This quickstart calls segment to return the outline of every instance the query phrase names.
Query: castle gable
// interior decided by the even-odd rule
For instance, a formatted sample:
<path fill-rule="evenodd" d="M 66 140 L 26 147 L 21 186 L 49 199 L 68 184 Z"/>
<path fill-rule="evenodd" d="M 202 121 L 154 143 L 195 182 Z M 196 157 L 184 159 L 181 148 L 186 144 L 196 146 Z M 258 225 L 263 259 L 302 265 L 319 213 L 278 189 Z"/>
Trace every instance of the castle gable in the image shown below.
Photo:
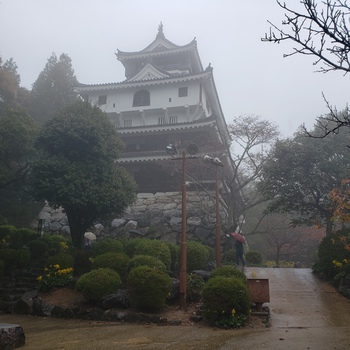
<path fill-rule="evenodd" d="M 167 78 L 169 77 L 169 75 L 165 73 L 160 71 L 150 64 L 146 64 L 146 66 L 139 72 L 134 76 L 128 79 L 127 81 L 130 82 L 141 81 L 158 79 Z"/>

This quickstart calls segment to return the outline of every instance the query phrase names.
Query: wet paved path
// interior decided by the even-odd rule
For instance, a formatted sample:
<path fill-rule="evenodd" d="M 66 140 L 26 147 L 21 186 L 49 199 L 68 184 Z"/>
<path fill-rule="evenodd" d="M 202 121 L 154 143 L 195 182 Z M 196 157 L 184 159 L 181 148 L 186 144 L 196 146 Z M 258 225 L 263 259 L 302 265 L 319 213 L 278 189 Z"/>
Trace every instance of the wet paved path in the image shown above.
<path fill-rule="evenodd" d="M 23 328 L 26 335 L 26 341 L 25 350 L 79 350 L 112 349 L 138 349 L 155 350 L 159 349 L 182 350 L 196 349 L 207 350 L 217 349 L 224 350 L 247 350 L 257 349 L 280 350 L 350 350 L 350 301 L 342 297 L 329 285 L 320 281 L 314 277 L 309 269 L 266 269 L 248 268 L 246 273 L 248 277 L 269 278 L 270 293 L 271 327 L 264 329 L 222 330 L 201 326 L 165 326 L 104 323 L 11 315 L 0 315 L 0 323 L 19 323 Z"/>

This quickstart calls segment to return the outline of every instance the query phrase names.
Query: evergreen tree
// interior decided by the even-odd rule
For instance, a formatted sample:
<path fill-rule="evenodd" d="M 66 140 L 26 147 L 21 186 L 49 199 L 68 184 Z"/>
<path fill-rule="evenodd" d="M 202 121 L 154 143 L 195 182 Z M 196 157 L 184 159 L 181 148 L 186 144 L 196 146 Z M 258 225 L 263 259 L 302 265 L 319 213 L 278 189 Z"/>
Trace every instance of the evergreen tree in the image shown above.
<path fill-rule="evenodd" d="M 73 70 L 71 60 L 67 54 L 62 53 L 58 59 L 54 52 L 50 58 L 49 58 L 43 71 L 39 75 L 33 86 L 31 93 L 32 101 L 31 114 L 34 119 L 40 122 L 46 121 L 60 109 L 68 105 L 76 100 L 77 95 L 74 91 L 74 87 L 77 83 L 77 80 Z"/>

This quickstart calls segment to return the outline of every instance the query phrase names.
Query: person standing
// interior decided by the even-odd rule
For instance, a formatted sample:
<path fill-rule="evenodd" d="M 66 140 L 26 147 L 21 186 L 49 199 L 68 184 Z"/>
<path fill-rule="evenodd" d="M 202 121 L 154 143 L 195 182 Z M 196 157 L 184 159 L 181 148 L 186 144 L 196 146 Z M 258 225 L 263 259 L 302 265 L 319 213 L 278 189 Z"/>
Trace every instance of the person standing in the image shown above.
<path fill-rule="evenodd" d="M 236 264 L 238 268 L 241 262 L 242 264 L 242 271 L 245 267 L 244 251 L 244 247 L 243 244 L 240 240 L 236 239 L 235 240 L 236 261 Z"/>

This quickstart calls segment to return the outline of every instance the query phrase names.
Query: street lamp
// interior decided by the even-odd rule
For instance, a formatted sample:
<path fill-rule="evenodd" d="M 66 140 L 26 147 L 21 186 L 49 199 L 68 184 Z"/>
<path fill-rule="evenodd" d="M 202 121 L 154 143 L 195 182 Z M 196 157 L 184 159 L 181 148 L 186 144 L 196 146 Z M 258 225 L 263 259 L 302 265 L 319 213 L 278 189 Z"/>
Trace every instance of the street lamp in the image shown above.
<path fill-rule="evenodd" d="M 180 277 L 179 275 L 180 283 L 180 309 L 186 309 L 186 285 L 187 263 L 187 253 L 186 230 L 186 159 L 190 159 L 197 158 L 196 156 L 187 156 L 185 151 L 182 152 L 182 157 L 174 157 L 174 155 L 178 155 L 178 151 L 175 145 L 169 144 L 166 148 L 166 152 L 170 155 L 172 160 L 182 160 L 182 233 L 181 237 L 180 268 Z M 187 147 L 187 152 L 192 155 L 198 152 L 198 147 L 194 144 L 192 144 Z"/>
<path fill-rule="evenodd" d="M 220 212 L 219 189 L 219 167 L 223 167 L 224 166 L 219 158 L 215 157 L 216 158 L 210 157 L 212 156 L 205 155 L 204 160 L 216 166 L 216 242 L 215 246 L 216 264 L 217 268 L 222 266 L 221 259 L 221 233 Z"/>

